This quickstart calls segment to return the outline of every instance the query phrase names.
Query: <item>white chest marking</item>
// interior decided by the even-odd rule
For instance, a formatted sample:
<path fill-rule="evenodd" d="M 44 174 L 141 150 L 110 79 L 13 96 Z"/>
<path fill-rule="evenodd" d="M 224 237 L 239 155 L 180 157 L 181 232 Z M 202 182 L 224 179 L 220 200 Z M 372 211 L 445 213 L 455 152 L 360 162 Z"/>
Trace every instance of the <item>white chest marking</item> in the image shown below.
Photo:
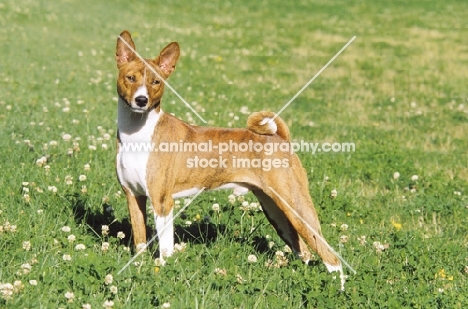
<path fill-rule="evenodd" d="M 120 140 L 119 151 L 117 155 L 117 174 L 122 185 L 131 191 L 134 196 L 148 195 L 148 191 L 146 182 L 147 164 L 149 156 L 152 151 L 153 143 L 152 138 L 155 127 L 159 119 L 161 111 L 157 113 L 153 110 L 147 113 L 137 113 L 130 110 L 126 104 L 119 97 L 118 108 L 118 127 Z"/>

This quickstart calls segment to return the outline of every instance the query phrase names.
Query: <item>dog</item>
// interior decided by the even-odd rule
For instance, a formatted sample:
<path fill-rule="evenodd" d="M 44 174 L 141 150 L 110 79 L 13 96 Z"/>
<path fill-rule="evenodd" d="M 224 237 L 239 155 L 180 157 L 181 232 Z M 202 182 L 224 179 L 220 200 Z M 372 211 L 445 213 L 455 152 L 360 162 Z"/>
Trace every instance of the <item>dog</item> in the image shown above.
<path fill-rule="evenodd" d="M 127 198 L 134 244 L 137 248 L 146 244 L 146 203 L 149 198 L 154 215 L 161 261 L 174 252 L 174 238 L 173 217 L 174 199 L 193 195 L 201 190 L 233 189 L 237 192 L 252 191 L 260 203 L 264 213 L 279 235 L 299 257 L 308 262 L 311 256 L 309 247 L 319 255 L 329 271 L 342 271 L 341 261 L 322 236 L 319 220 L 308 190 L 307 175 L 298 157 L 294 152 L 277 150 L 269 153 L 253 150 L 269 145 L 288 145 L 290 140 L 289 129 L 283 120 L 271 112 L 254 112 L 248 118 L 246 128 L 220 128 L 191 125 L 163 111 L 161 105 L 165 80 L 173 73 L 180 54 L 179 43 L 173 42 L 166 46 L 156 58 L 142 60 L 136 55 L 134 43 L 128 31 L 123 31 L 117 40 L 115 60 L 119 72 L 117 82 L 118 104 L 118 123 L 116 164 L 118 179 Z M 190 145 L 191 151 L 130 151 L 127 146 L 134 143 L 153 145 Z M 196 145 L 212 146 L 211 151 L 196 149 Z M 224 151 L 220 154 L 221 144 Z"/>

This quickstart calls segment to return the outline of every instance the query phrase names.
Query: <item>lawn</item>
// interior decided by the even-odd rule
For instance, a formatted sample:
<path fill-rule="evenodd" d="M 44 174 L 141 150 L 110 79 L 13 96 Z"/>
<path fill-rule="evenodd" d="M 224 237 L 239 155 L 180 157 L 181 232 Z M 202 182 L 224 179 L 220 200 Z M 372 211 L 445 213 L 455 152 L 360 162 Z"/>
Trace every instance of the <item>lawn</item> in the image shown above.
<path fill-rule="evenodd" d="M 468 106 L 468 13 L 464 1 L 275 1 L 206 1 L 200 4 L 177 0 L 166 3 L 147 1 L 50 1 L 6 0 L 0 3 L 0 157 L 0 308 L 314 308 L 468 308 Z M 114 58 L 117 35 L 124 29 L 130 30 L 139 52 L 146 57 L 153 57 L 171 41 L 179 41 L 182 53 L 176 70 L 168 82 L 211 126 L 244 127 L 249 113 L 258 110 L 279 111 L 349 40 L 356 38 L 280 115 L 291 129 L 293 141 L 355 143 L 355 152 L 298 152 L 309 178 L 309 189 L 320 217 L 324 237 L 356 271 L 356 275 L 346 268 L 347 282 L 343 293 L 337 273 L 329 274 L 317 256 L 308 266 L 295 258 L 267 221 L 252 194 L 234 199 L 229 191 L 201 194 L 176 220 L 176 239 L 180 250 L 162 266 L 155 263 L 157 243 L 120 272 L 136 253 L 131 249 L 131 233 L 126 202 L 114 172 L 117 100 L 115 85 L 117 70 Z M 206 125 L 167 88 L 162 103 L 163 109 L 190 123 Z M 176 208 L 181 209 L 187 200 L 178 200 Z"/>

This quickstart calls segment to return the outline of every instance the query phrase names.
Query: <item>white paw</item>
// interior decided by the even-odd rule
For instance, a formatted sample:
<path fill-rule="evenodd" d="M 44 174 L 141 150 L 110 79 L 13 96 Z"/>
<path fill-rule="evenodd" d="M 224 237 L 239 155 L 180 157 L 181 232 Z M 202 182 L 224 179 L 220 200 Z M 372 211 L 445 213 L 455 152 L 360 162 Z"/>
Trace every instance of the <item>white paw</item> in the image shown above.
<path fill-rule="evenodd" d="M 340 278 L 341 286 L 340 291 L 344 291 L 345 289 L 344 287 L 346 282 L 347 276 L 344 274 L 343 269 L 341 264 L 337 265 L 330 265 L 326 263 L 324 263 L 330 273 L 333 272 L 339 271 L 340 273 Z"/>

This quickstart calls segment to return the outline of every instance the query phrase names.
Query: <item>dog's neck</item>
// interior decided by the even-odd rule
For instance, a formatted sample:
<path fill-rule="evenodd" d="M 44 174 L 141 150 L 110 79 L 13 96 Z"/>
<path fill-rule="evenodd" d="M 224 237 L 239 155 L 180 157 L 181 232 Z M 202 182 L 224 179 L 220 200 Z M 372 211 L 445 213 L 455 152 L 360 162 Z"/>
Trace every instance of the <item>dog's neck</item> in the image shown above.
<path fill-rule="evenodd" d="M 150 110 L 149 112 L 141 113 L 134 112 L 123 99 L 119 97 L 118 102 L 118 128 L 120 140 L 123 142 L 137 141 L 142 142 L 151 140 L 155 127 L 163 111 L 159 108 Z"/>

